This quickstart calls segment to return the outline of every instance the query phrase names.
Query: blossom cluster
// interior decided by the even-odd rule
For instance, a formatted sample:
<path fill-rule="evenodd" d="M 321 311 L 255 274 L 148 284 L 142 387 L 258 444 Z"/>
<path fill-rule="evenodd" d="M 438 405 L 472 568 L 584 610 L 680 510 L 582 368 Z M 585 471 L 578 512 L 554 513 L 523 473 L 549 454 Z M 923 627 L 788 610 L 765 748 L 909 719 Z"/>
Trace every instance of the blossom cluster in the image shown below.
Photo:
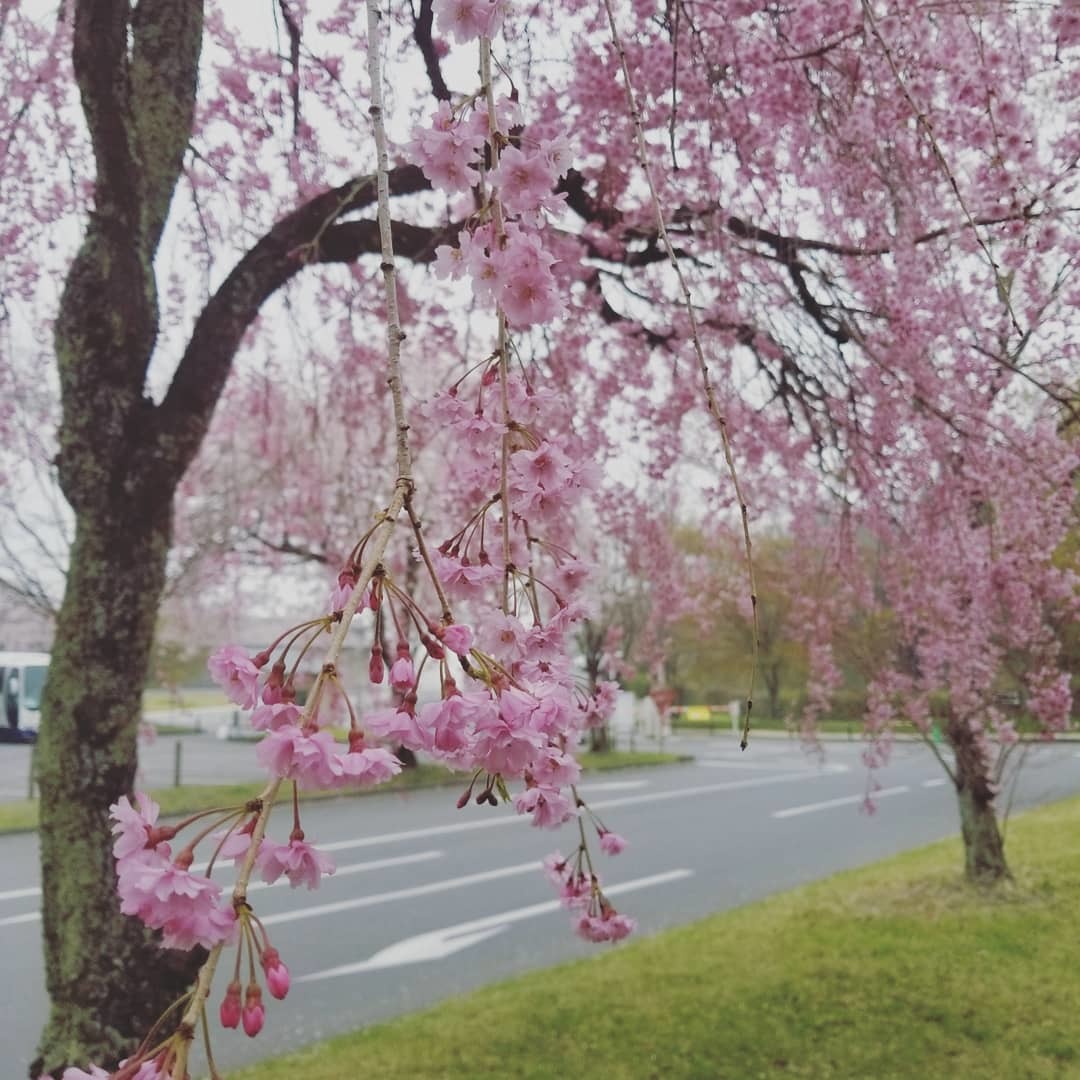
<path fill-rule="evenodd" d="M 435 273 L 442 278 L 468 278 L 478 301 L 499 307 L 512 327 L 523 328 L 551 321 L 563 311 L 562 297 L 552 268 L 558 260 L 544 245 L 543 228 L 547 215 L 559 211 L 565 198 L 553 192 L 569 168 L 570 146 L 565 137 L 547 138 L 532 135 L 523 124 L 517 103 L 504 99 L 497 101 L 493 117 L 484 104 L 470 97 L 454 106 L 442 101 L 430 123 L 414 127 L 409 150 L 435 188 L 454 194 L 476 189 L 482 193 L 486 206 L 459 235 L 458 246 L 442 245 L 436 249 Z"/>
<path fill-rule="evenodd" d="M 545 873 L 549 880 L 558 890 L 562 906 L 574 913 L 574 929 L 583 939 L 594 942 L 613 942 L 625 938 L 635 929 L 636 921 L 631 917 L 618 913 L 602 891 L 599 876 L 593 871 L 587 850 L 583 843 L 574 857 L 567 858 L 557 851 L 546 857 L 543 864 Z M 601 848 L 605 853 L 613 855 L 620 853 L 626 845 L 622 837 L 601 827 L 599 831 Z"/>
<path fill-rule="evenodd" d="M 193 851 L 189 845 L 174 858 L 165 837 L 175 835 L 175 829 L 156 827 L 160 807 L 147 796 L 139 792 L 136 807 L 124 796 L 111 807 L 118 888 L 123 914 L 136 916 L 149 927 L 162 931 L 162 943 L 167 947 L 186 950 L 198 945 L 208 948 L 233 939 L 236 928 L 236 915 L 231 905 L 221 903 L 221 886 L 208 878 L 191 870 Z"/>

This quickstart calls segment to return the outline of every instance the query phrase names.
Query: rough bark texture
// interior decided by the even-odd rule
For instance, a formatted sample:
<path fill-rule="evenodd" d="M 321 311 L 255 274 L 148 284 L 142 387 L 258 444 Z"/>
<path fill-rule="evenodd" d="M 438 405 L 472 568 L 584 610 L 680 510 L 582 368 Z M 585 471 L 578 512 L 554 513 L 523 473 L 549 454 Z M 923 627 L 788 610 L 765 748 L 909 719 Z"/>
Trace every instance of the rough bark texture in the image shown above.
<path fill-rule="evenodd" d="M 981 753 L 968 724 L 953 718 L 947 725 L 946 734 L 955 754 L 954 776 L 960 811 L 965 857 L 965 873 L 968 880 L 981 885 L 994 885 L 1010 876 L 1005 857 L 1003 840 L 998 826 L 994 802 L 995 792 L 988 764 Z"/>
<path fill-rule="evenodd" d="M 111 855 L 108 808 L 122 793 L 131 793 L 134 778 L 136 728 L 169 542 L 169 499 L 158 499 L 156 505 L 114 505 L 79 515 L 68 586 L 60 616 L 45 697 L 38 765 L 42 812 L 41 853 L 44 890 L 43 923 L 47 987 L 53 1005 L 31 1076 L 75 1063 L 112 1062 L 127 1054 L 139 1035 L 146 1032 L 165 1006 L 186 988 L 198 958 L 161 952 L 138 921 L 120 916 Z"/>
<path fill-rule="evenodd" d="M 92 1062 L 115 1064 L 190 980 L 197 957 L 162 954 L 145 927 L 121 915 L 115 889 L 108 807 L 133 786 L 141 702 L 170 541 L 173 488 L 163 478 L 155 442 L 154 407 L 143 388 L 158 331 L 157 291 L 152 266 L 191 130 L 202 29 L 202 0 L 141 0 L 133 10 L 128 0 L 82 0 L 74 9 L 73 62 L 96 165 L 95 197 L 82 245 L 67 277 L 54 332 L 63 408 L 57 463 L 61 487 L 75 514 L 75 538 L 43 702 L 38 759 L 45 971 L 52 1006 L 30 1076 Z"/>

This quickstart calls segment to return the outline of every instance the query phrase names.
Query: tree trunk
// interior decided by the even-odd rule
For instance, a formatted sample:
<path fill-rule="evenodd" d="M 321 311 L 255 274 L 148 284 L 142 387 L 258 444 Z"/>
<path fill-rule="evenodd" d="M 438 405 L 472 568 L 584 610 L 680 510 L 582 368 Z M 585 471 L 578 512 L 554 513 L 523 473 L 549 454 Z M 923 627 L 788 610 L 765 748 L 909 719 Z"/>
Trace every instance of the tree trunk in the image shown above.
<path fill-rule="evenodd" d="M 133 789 L 143 681 L 147 669 L 170 538 L 171 499 L 165 497 L 157 505 L 115 506 L 78 514 L 67 588 L 59 617 L 43 704 L 38 754 L 40 797 L 44 943 L 47 987 L 52 1009 L 30 1074 L 35 1077 L 71 1065 L 112 1064 L 124 1056 L 192 979 L 197 957 L 161 950 L 139 921 L 120 914 L 111 849 L 109 805 Z"/>
<path fill-rule="evenodd" d="M 780 718 L 780 699 L 781 667 L 778 663 L 764 666 L 763 676 L 767 691 L 768 707 L 769 718 L 775 721 Z"/>
<path fill-rule="evenodd" d="M 1011 876 L 1005 859 L 1004 844 L 997 822 L 994 801 L 996 792 L 992 782 L 990 766 L 967 722 L 951 718 L 947 726 L 947 738 L 955 753 L 955 784 L 958 797 L 965 857 L 965 874 L 968 880 L 979 885 L 994 885 Z"/>
<path fill-rule="evenodd" d="M 597 753 L 607 753 L 610 749 L 610 741 L 608 727 L 606 722 L 589 730 L 590 745 L 589 746 L 590 752 Z"/>
<path fill-rule="evenodd" d="M 171 430 L 167 437 L 144 385 L 158 335 L 158 305 L 153 263 L 192 130 L 202 31 L 201 0 L 78 0 L 72 11 L 72 61 L 95 163 L 94 197 L 81 246 L 69 269 L 54 328 L 62 410 L 56 466 L 60 485 L 75 514 L 76 532 L 43 700 L 38 760 L 45 967 L 51 1010 L 31 1076 L 93 1061 L 107 1067 L 126 1054 L 188 981 L 189 956 L 160 951 L 140 922 L 120 915 L 111 850 L 108 806 L 133 788 L 138 721 L 171 535 L 172 496 L 205 428 L 211 408 L 193 406 L 184 417 L 188 437 Z"/>

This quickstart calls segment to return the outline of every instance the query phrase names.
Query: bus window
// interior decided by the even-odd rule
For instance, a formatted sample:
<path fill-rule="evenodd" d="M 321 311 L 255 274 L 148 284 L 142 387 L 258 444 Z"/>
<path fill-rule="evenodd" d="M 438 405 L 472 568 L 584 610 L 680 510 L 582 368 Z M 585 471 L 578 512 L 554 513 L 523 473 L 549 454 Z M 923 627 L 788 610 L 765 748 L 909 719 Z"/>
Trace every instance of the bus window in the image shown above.
<path fill-rule="evenodd" d="M 23 670 L 22 704 L 23 708 L 33 711 L 39 711 L 41 703 L 41 696 L 47 672 L 47 666 L 28 666 Z"/>

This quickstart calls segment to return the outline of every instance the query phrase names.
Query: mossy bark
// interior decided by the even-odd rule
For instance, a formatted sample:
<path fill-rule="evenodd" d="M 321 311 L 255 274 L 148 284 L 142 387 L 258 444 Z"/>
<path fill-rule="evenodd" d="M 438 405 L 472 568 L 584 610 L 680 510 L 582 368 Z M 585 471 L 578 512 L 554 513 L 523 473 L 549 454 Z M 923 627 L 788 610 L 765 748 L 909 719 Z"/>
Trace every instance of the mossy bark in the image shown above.
<path fill-rule="evenodd" d="M 52 1006 L 31 1076 L 53 1073 L 70 1064 L 113 1063 L 128 1053 L 168 1005 L 187 987 L 199 958 L 161 951 L 140 922 L 120 914 L 112 856 L 108 807 L 133 787 L 142 690 L 164 576 L 170 529 L 168 498 L 152 506 L 107 506 L 95 515 L 79 515 L 68 585 L 60 616 L 44 698 L 37 767 L 41 802 L 41 852 L 46 983 Z"/>
<path fill-rule="evenodd" d="M 146 378 L 160 326 L 153 263 L 192 134 L 203 27 L 203 0 L 73 0 L 72 61 L 95 164 L 94 198 L 82 244 L 68 274 L 54 329 L 62 408 L 56 463 L 60 485 L 75 514 L 76 534 L 43 702 L 39 754 L 45 969 L 53 1007 L 30 1075 L 94 1061 L 107 1066 L 126 1053 L 187 982 L 193 966 L 188 956 L 160 951 L 137 921 L 121 916 L 116 895 L 107 807 L 133 789 L 139 715 L 170 541 L 173 494 L 202 441 L 241 342 L 265 300 L 310 262 L 352 262 L 364 252 L 379 252 L 378 235 L 363 222 L 340 224 L 337 219 L 376 201 L 375 177 L 356 178 L 309 199 L 280 220 L 239 262 L 201 310 L 163 401 L 156 405 L 146 394 Z M 457 232 L 402 227 L 401 248 L 408 257 L 431 260 L 436 246 Z M 430 186 L 418 167 L 395 168 L 390 185 L 394 195 L 425 190 Z M 295 259 L 300 249 L 311 250 L 311 259 Z"/>
<path fill-rule="evenodd" d="M 202 0 L 77 0 L 73 8 L 73 66 L 95 159 L 94 199 L 81 246 L 68 272 L 54 330 L 62 408 L 57 465 L 59 483 L 75 515 L 75 536 L 44 694 L 37 760 L 39 790 L 45 975 L 52 1006 L 30 1076 L 91 1062 L 108 1067 L 127 1054 L 191 979 L 195 957 L 162 952 L 142 924 L 121 914 L 116 893 L 108 807 L 134 788 L 138 723 L 171 535 L 172 496 L 199 438 L 190 439 L 183 452 L 170 452 L 161 437 L 154 404 L 145 393 L 146 373 L 156 345 L 159 320 L 153 262 L 191 132 L 202 31 Z M 204 431 L 208 410 L 194 418 Z"/>
<path fill-rule="evenodd" d="M 997 821 L 995 803 L 996 790 L 990 768 L 969 726 L 961 721 L 952 718 L 947 725 L 946 734 L 955 755 L 954 776 L 959 806 L 965 861 L 965 875 L 971 882 L 984 886 L 992 886 L 1010 877 L 1004 850 L 1004 843 Z"/>

